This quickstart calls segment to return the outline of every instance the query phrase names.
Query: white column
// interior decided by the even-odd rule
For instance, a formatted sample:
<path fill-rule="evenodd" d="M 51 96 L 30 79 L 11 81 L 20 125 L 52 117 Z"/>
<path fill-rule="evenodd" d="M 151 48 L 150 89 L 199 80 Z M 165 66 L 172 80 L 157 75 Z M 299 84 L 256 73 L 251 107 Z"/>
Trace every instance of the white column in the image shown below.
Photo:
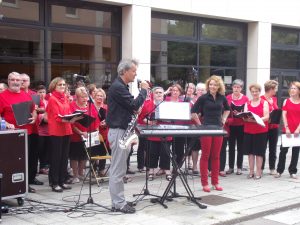
<path fill-rule="evenodd" d="M 264 88 L 263 86 L 265 82 L 270 79 L 270 74 L 271 52 L 271 31 L 272 27 L 271 23 L 259 22 L 248 23 L 248 36 L 247 59 L 247 85 L 248 86 L 253 83 L 259 83 L 262 87 L 262 95 L 264 92 Z M 249 96 L 249 91 L 247 87 L 247 95 Z"/>
<path fill-rule="evenodd" d="M 143 80 L 150 80 L 151 41 L 151 8 L 149 7 L 133 5 L 123 7 L 122 12 L 122 58 L 134 58 L 139 60 L 139 65 L 137 73 L 137 78 Z M 131 90 L 134 95 L 138 94 L 137 93 L 137 86 L 135 82 L 132 86 Z"/>

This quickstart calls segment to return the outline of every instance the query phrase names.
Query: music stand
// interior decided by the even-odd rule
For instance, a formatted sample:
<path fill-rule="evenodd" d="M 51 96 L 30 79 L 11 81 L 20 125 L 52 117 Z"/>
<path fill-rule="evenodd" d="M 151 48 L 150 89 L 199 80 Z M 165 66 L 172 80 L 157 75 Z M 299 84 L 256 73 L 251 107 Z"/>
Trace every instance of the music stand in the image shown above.
<path fill-rule="evenodd" d="M 91 127 L 89 121 L 91 117 L 92 104 L 96 108 L 93 101 L 92 97 L 90 95 L 88 90 L 86 86 L 84 85 L 85 88 L 88 95 L 89 100 L 88 101 L 88 116 L 89 114 L 88 121 L 88 125 L 89 123 L 88 130 L 88 146 L 87 148 L 85 147 L 86 152 L 88 156 L 89 164 L 89 195 L 86 203 L 79 204 L 69 210 L 71 211 L 75 210 L 89 204 L 96 205 L 96 206 L 101 207 L 110 211 L 111 211 L 111 209 L 105 206 L 95 203 L 92 197 L 91 190 L 91 183 L 93 166 L 91 161 L 91 157 L 90 157 L 87 149 L 91 150 L 92 137 L 91 134 Z"/>

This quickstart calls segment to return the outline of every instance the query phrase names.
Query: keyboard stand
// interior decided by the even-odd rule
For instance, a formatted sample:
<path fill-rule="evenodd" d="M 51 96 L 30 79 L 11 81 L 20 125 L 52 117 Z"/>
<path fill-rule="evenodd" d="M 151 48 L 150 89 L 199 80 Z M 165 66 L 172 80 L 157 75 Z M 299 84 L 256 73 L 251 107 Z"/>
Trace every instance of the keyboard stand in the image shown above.
<path fill-rule="evenodd" d="M 166 200 L 170 197 L 168 195 L 170 192 L 172 185 L 175 185 L 175 182 L 178 175 L 180 179 L 188 195 L 189 196 L 184 196 L 176 194 L 176 188 L 175 190 L 172 197 L 185 197 L 192 202 L 196 204 L 199 208 L 204 209 L 208 208 L 207 207 L 207 206 L 200 203 L 199 203 L 191 190 L 183 173 L 179 167 L 176 161 L 176 159 L 170 149 L 166 147 L 168 145 L 164 144 L 163 143 L 164 150 L 169 154 L 171 161 L 173 165 L 173 173 L 172 178 L 164 192 L 161 198 L 156 199 L 156 201 L 151 200 L 153 201 L 151 202 L 157 202 L 161 204 L 165 209 L 168 206 L 164 204 L 165 200 Z M 162 142 L 166 143 L 166 137 L 162 137 Z M 181 167 L 184 161 L 186 156 L 184 156 L 184 158 L 180 164 Z"/>

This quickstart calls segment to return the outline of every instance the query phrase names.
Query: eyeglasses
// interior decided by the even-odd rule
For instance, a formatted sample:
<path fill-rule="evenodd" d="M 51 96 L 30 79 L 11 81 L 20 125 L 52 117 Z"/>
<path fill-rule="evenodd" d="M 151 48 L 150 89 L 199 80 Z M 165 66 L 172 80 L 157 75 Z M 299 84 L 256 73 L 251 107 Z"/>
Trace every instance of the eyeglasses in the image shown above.
<path fill-rule="evenodd" d="M 57 84 L 57 86 L 66 86 L 66 84 L 62 83 L 61 84 Z"/>
<path fill-rule="evenodd" d="M 154 94 L 163 94 L 163 92 L 154 92 Z"/>
<path fill-rule="evenodd" d="M 16 82 L 20 82 L 22 80 L 18 79 L 11 78 L 10 80 L 9 78 L 9 81 Z"/>

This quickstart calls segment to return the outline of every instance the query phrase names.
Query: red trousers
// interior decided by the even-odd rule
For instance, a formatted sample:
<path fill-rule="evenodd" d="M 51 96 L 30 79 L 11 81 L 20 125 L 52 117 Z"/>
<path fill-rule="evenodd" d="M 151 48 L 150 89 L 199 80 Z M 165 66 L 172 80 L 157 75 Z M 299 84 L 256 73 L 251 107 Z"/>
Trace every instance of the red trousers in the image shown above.
<path fill-rule="evenodd" d="M 218 184 L 218 180 L 220 164 L 220 153 L 222 145 L 223 140 L 223 136 L 202 136 L 204 137 L 200 137 L 201 143 L 201 151 L 202 151 L 199 168 L 200 166 L 201 182 L 202 186 L 207 186 L 208 184 L 208 161 L 210 157 L 211 163 L 211 181 L 212 185 L 216 185 Z"/>

